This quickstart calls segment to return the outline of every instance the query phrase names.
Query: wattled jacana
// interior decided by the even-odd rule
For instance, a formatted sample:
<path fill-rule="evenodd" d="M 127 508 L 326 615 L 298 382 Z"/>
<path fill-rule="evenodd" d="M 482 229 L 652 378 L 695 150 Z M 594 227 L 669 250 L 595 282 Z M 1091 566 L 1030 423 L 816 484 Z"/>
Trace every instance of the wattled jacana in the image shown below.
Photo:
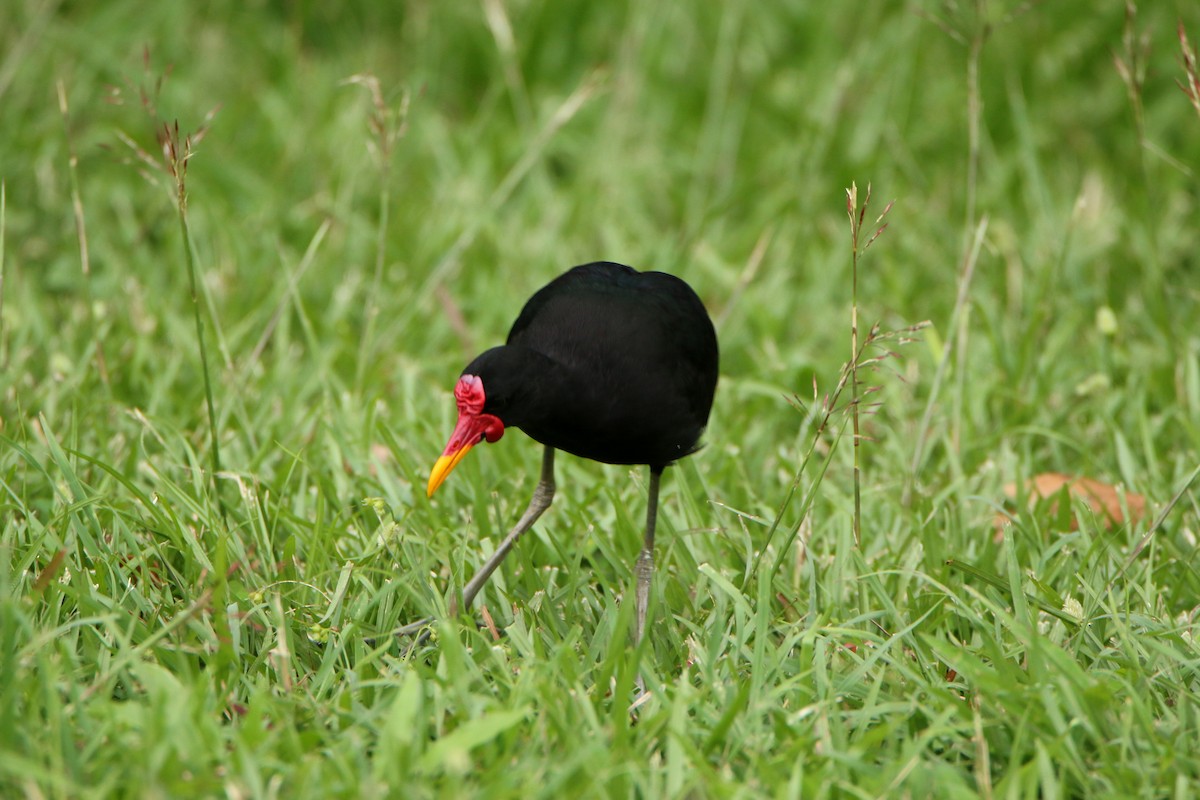
<path fill-rule="evenodd" d="M 718 345 L 713 325 L 700 299 L 684 281 L 662 272 L 642 272 L 608 261 L 576 266 L 540 289 L 526 304 L 509 333 L 506 344 L 483 352 L 463 370 L 454 392 L 459 415 L 453 434 L 430 474 L 427 490 L 430 497 L 474 444 L 499 441 L 506 428 L 516 427 L 545 446 L 541 477 L 526 511 L 492 556 L 464 588 L 461 607 L 469 608 L 478 592 L 517 541 L 551 503 L 554 491 L 553 465 L 555 449 L 609 464 L 646 464 L 651 469 L 644 545 L 636 564 L 636 640 L 643 637 L 653 562 L 653 548 L 661 474 L 669 464 L 695 451 L 711 410 L 718 374 Z"/>

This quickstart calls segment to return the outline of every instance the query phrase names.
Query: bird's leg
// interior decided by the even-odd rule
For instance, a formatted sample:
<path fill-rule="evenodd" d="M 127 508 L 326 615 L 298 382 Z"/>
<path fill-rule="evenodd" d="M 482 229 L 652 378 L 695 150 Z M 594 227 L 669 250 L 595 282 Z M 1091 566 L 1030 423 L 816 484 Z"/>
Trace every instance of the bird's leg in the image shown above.
<path fill-rule="evenodd" d="M 551 503 L 555 489 L 553 472 L 554 448 L 547 446 L 544 452 L 542 469 L 539 481 L 529 504 L 522 516 L 491 557 L 472 578 L 463 590 L 461 608 L 470 608 L 476 596 L 522 534 L 530 528 Z M 434 620 L 425 618 L 396 629 L 395 636 L 406 636 L 424 631 L 420 639 L 414 643 L 414 647 L 428 639 L 427 626 Z M 458 595 L 452 595 L 449 604 L 450 616 L 456 616 L 460 607 Z"/>
<path fill-rule="evenodd" d="M 644 635 L 651 582 L 654 566 L 654 558 L 653 554 L 659 490 L 662 469 L 651 466 L 650 471 L 650 480 L 648 492 L 647 519 L 643 546 L 636 563 L 636 576 L 637 582 L 635 600 L 636 621 L 635 626 L 635 643 L 640 644 Z"/>
<path fill-rule="evenodd" d="M 554 448 L 545 446 L 542 469 L 539 481 L 529 504 L 524 513 L 493 554 L 471 579 L 463 590 L 461 608 L 466 609 L 470 608 L 476 596 L 524 532 L 528 530 L 551 504 L 555 490 L 554 471 Z M 457 615 L 459 608 L 458 599 L 455 595 L 451 600 L 449 609 L 451 616 Z"/>

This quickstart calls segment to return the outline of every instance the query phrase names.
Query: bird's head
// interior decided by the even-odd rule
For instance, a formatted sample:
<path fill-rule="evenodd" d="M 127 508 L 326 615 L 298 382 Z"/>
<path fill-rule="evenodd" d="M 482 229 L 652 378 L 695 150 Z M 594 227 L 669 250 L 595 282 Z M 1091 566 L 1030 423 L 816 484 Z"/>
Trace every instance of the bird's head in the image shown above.
<path fill-rule="evenodd" d="M 464 373 L 459 379 L 454 391 L 458 412 L 458 420 L 451 437 L 442 455 L 436 462 L 432 470 L 427 487 L 427 495 L 431 496 L 454 468 L 472 447 L 485 439 L 490 443 L 498 441 L 503 435 L 505 426 L 499 417 L 484 412 L 486 397 L 483 379 L 477 375 Z"/>

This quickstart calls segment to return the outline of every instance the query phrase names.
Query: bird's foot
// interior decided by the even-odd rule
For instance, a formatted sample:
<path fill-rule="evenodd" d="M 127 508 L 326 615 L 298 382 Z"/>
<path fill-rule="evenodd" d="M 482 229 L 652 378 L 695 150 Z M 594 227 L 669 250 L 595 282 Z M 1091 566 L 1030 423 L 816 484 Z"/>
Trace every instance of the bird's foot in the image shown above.
<path fill-rule="evenodd" d="M 392 635 L 397 638 L 415 637 L 409 646 L 408 650 L 409 654 L 416 648 L 422 646 L 428 642 L 432 635 L 436 621 L 436 618 L 428 617 L 409 623 L 394 630 Z M 488 630 L 493 640 L 499 640 L 504 636 L 504 632 L 498 628 L 490 615 L 486 606 L 481 606 L 481 619 L 474 620 L 476 627 L 481 630 Z"/>
<path fill-rule="evenodd" d="M 405 625 L 395 630 L 394 635 L 398 637 L 409 636 L 420 632 L 424 629 L 428 629 L 434 623 L 434 619 L 430 617 L 418 620 L 414 622 Z"/>
<path fill-rule="evenodd" d="M 645 688 L 645 683 L 640 673 L 635 682 L 635 690 L 633 699 L 628 707 L 627 712 L 630 716 L 632 720 L 636 721 L 639 714 L 639 709 L 653 698 L 653 693 Z"/>
<path fill-rule="evenodd" d="M 415 650 L 428 642 L 431 637 L 435 620 L 431 618 L 425 618 L 405 625 L 395 630 L 393 634 L 395 638 L 400 639 L 406 637 L 415 637 L 407 647 L 406 656 L 411 655 Z"/>

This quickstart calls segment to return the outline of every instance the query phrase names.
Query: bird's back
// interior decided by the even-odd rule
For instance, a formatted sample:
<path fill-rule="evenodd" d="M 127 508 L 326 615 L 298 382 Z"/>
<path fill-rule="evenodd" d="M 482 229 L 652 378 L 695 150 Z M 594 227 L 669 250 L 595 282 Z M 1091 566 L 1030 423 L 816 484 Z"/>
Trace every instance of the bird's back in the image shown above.
<path fill-rule="evenodd" d="M 610 463 L 647 464 L 660 468 L 694 451 L 708 419 L 717 380 L 718 354 L 715 332 L 703 304 L 688 285 L 674 276 L 658 272 L 640 272 L 619 264 L 598 262 L 574 268 L 545 286 L 529 300 L 510 331 L 507 344 L 532 349 L 571 369 L 579 377 L 578 388 L 569 399 L 570 416 L 525 426 L 526 432 L 539 441 L 581 456 Z"/>

